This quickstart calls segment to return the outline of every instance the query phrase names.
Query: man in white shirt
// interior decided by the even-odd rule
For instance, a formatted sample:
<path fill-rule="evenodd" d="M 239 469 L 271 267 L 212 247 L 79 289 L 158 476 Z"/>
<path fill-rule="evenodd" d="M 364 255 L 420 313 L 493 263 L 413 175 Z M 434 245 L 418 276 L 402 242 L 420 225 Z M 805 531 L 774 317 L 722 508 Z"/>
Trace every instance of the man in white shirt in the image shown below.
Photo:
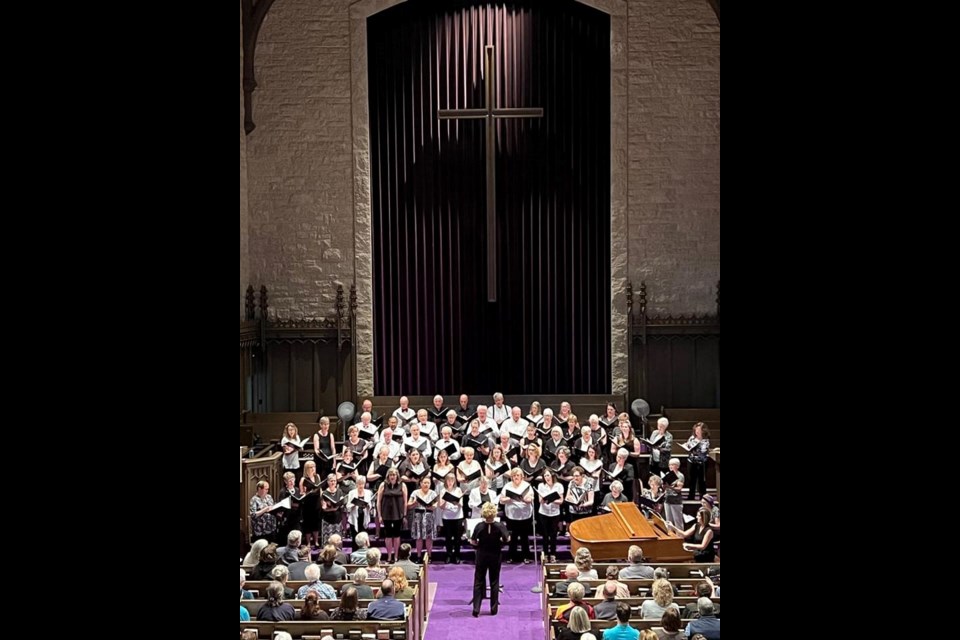
<path fill-rule="evenodd" d="M 525 437 L 528 421 L 521 417 L 521 408 L 517 406 L 512 408 L 511 413 L 511 418 L 506 420 L 500 425 L 501 433 L 505 430 L 510 433 L 511 437 L 519 441 Z"/>
<path fill-rule="evenodd" d="M 409 398 L 403 395 L 399 400 L 400 407 L 393 411 L 392 415 L 396 417 L 400 426 L 404 428 L 405 431 L 408 431 L 407 424 L 415 419 L 416 415 L 415 411 L 409 407 Z"/>
<path fill-rule="evenodd" d="M 439 450 L 443 449 L 447 450 L 450 462 L 454 463 L 461 458 L 459 443 L 455 440 L 452 439 L 452 429 L 448 426 L 444 426 L 441 431 L 442 437 L 435 443 L 435 450 L 439 452 Z"/>
<path fill-rule="evenodd" d="M 439 436 L 439 432 L 437 426 L 434 422 L 428 420 L 429 414 L 426 409 L 420 409 L 417 413 L 417 418 L 418 422 L 416 423 L 420 428 L 421 435 L 428 437 L 432 442 L 436 442 Z"/>
<path fill-rule="evenodd" d="M 498 426 L 494 420 L 488 416 L 488 410 L 487 406 L 482 404 L 477 406 L 477 420 L 479 421 L 480 429 L 480 433 L 491 437 L 495 440 L 499 438 L 499 431 Z"/>
<path fill-rule="evenodd" d="M 492 411 L 492 416 L 497 425 L 501 425 L 505 421 L 511 416 L 512 411 L 510 406 L 504 404 L 504 395 L 498 392 L 493 394 L 494 404 Z"/>
<path fill-rule="evenodd" d="M 421 431 L 419 423 L 415 423 L 411 426 L 410 435 L 404 439 L 404 447 L 406 451 L 409 447 L 413 447 L 419 449 L 424 459 L 432 457 L 432 449 L 430 439 L 421 435 Z"/>
<path fill-rule="evenodd" d="M 360 417 L 360 422 L 354 425 L 358 428 L 361 436 L 371 440 L 376 436 L 377 428 L 376 426 L 372 424 L 372 416 L 370 412 L 363 412 Z"/>
<path fill-rule="evenodd" d="M 388 450 L 388 459 L 395 463 L 401 450 L 401 445 L 392 439 L 393 432 L 388 426 L 381 434 L 382 438 L 377 444 L 374 449 L 373 456 L 374 461 L 378 458 L 380 449 L 386 447 Z"/>

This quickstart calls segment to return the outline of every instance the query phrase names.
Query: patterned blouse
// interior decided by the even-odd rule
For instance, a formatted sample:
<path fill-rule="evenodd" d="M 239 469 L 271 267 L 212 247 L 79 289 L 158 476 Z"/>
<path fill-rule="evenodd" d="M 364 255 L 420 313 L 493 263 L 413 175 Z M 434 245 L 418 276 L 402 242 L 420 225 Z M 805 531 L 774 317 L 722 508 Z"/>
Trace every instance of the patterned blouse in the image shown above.
<path fill-rule="evenodd" d="M 274 506 L 273 498 L 269 494 L 262 498 L 258 495 L 254 495 L 250 501 L 250 510 L 252 533 L 254 538 L 270 534 L 276 531 L 277 525 L 275 516 L 271 513 L 265 513 L 260 516 L 254 515 L 259 511 L 266 507 Z"/>
<path fill-rule="evenodd" d="M 699 441 L 699 444 L 689 451 L 689 461 L 691 462 L 703 464 L 708 457 L 709 447 L 709 438 L 705 438 Z M 686 443 L 693 444 L 697 443 L 696 437 L 692 434 Z"/>

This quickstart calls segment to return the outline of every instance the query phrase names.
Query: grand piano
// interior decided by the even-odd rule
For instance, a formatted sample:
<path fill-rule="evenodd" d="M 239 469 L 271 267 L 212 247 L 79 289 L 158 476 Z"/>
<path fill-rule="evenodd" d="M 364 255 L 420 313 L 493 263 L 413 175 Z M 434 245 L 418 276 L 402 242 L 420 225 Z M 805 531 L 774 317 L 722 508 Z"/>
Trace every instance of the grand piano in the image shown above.
<path fill-rule="evenodd" d="M 651 520 L 647 520 L 640 511 L 637 505 L 631 502 L 610 503 L 611 513 L 582 519 L 572 523 L 570 527 L 571 551 L 574 555 L 581 546 L 588 547 L 594 560 L 609 560 L 626 559 L 630 545 L 637 545 L 642 548 L 644 557 L 651 562 L 692 562 L 693 553 L 682 549 L 683 539 L 676 533 L 670 531 L 661 517 L 653 512 Z"/>

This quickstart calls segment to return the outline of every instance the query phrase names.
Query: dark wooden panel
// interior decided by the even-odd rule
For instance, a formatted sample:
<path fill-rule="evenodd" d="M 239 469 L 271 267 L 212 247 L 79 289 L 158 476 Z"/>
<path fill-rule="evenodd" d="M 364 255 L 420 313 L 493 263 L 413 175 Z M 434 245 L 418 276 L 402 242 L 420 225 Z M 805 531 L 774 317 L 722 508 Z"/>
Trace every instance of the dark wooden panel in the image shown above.
<path fill-rule="evenodd" d="M 696 336 L 694 340 L 695 354 L 695 362 L 693 392 L 693 403 L 688 406 L 699 407 L 719 407 L 720 336 Z"/>
<path fill-rule="evenodd" d="M 268 395 L 265 409 L 256 408 L 257 411 L 289 411 L 291 368 L 290 368 L 292 345 L 288 343 L 271 344 L 267 352 L 267 366 L 266 371 Z"/>
<path fill-rule="evenodd" d="M 631 389 L 637 394 L 633 397 L 644 397 L 650 404 L 653 411 L 657 412 L 663 406 L 698 407 L 720 407 L 719 379 L 720 341 L 719 335 L 650 335 L 646 347 L 634 343 L 633 350 L 636 364 L 634 368 L 635 380 L 631 381 Z M 642 394 L 644 370 L 646 373 L 646 396 Z"/>
<path fill-rule="evenodd" d="M 316 385 L 316 372 L 314 353 L 315 345 L 311 343 L 294 343 L 293 348 L 293 366 L 294 378 L 291 386 L 293 391 L 290 403 L 292 411 L 314 411 L 314 389 Z"/>

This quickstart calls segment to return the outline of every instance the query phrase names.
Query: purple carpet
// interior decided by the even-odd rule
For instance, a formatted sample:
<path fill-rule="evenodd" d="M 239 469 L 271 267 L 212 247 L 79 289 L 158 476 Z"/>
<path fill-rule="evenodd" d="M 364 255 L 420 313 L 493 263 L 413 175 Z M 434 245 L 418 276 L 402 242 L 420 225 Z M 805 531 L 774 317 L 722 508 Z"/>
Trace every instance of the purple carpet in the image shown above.
<path fill-rule="evenodd" d="M 515 640 L 544 640 L 540 594 L 531 593 L 530 589 L 539 582 L 540 569 L 535 565 L 502 565 L 501 580 L 504 590 L 500 597 L 499 615 L 493 616 L 489 615 L 489 600 L 484 600 L 479 618 L 475 620 L 471 614 L 471 606 L 474 566 L 470 564 L 456 565 L 435 564 L 430 567 L 430 582 L 436 586 L 424 640 L 458 640 L 471 637 L 496 638 Z M 475 630 L 482 630 L 482 636 L 465 630 L 472 624 Z"/>

